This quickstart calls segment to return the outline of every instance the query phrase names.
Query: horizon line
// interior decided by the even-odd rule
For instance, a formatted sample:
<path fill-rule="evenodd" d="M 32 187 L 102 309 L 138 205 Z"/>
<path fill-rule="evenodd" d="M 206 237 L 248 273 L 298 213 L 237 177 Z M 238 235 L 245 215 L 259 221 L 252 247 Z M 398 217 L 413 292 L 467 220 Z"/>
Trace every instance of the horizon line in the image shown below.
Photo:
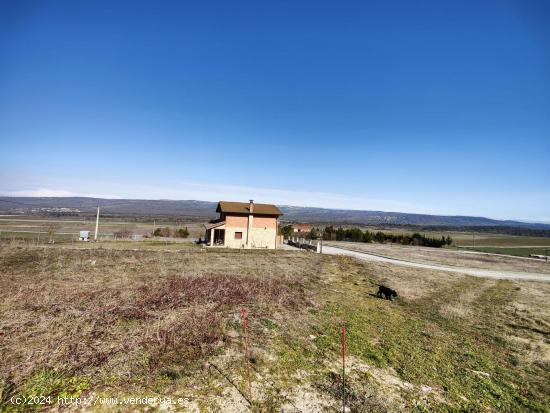
<path fill-rule="evenodd" d="M 417 215 L 447 217 L 456 217 L 479 218 L 503 222 L 509 221 L 528 224 L 535 224 L 550 225 L 550 219 L 538 219 L 534 220 L 530 219 L 514 218 L 492 218 L 487 216 L 483 216 L 454 214 L 439 214 L 429 213 L 409 212 L 388 210 L 370 209 L 344 208 L 296 205 L 281 203 L 272 203 L 281 207 L 302 208 L 326 210 L 339 211 L 376 212 L 380 212 L 388 214 L 398 214 Z M 215 203 L 220 201 L 214 201 L 197 199 L 169 198 L 125 198 L 112 195 L 84 194 L 45 195 L 14 195 L 14 192 L 0 192 L 0 197 L 11 198 L 50 198 L 54 199 L 61 198 L 77 198 L 131 201 L 169 201 L 202 202 Z M 22 192 L 29 192 L 27 191 L 19 191 Z"/>

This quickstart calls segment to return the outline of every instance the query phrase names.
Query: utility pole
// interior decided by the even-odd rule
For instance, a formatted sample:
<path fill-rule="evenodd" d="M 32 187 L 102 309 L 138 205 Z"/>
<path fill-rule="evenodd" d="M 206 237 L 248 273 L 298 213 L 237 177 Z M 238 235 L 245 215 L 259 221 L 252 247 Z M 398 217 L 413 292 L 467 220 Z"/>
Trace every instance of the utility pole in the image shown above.
<path fill-rule="evenodd" d="M 99 218 L 100 208 L 98 204 L 97 210 L 96 223 L 94 237 L 94 241 L 97 241 L 98 234 Z"/>
<path fill-rule="evenodd" d="M 472 232 L 473 242 L 473 246 L 475 249 L 475 232 Z"/>

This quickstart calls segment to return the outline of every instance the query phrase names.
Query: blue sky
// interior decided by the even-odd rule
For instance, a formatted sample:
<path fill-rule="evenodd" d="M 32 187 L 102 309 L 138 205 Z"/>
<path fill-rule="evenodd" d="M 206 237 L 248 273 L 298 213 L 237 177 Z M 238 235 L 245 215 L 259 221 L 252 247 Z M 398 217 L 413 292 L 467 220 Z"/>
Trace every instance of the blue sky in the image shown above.
<path fill-rule="evenodd" d="M 139 198 L 255 200 L 282 204 L 427 213 L 474 215 L 550 222 L 550 5 L 544 1 L 467 1 L 445 2 L 431 1 L 335 2 L 224 2 L 0 1 L 0 193 L 14 195 L 92 195 Z"/>

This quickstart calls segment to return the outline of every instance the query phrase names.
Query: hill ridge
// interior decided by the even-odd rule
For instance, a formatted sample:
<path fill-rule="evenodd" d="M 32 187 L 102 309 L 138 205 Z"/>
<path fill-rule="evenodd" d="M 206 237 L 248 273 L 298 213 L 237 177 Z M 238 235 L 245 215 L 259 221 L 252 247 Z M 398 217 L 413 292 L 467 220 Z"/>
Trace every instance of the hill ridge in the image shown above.
<path fill-rule="evenodd" d="M 215 209 L 217 202 L 194 200 L 182 200 L 116 199 L 81 197 L 22 197 L 0 196 L 0 213 L 57 212 L 65 212 L 82 213 L 93 212 L 99 203 L 104 213 L 108 214 L 133 215 L 156 215 L 160 216 L 173 215 L 182 215 L 200 218 L 212 218 L 216 216 Z M 550 224 L 525 222 L 510 220 L 500 220 L 477 216 L 457 215 L 439 215 L 399 212 L 367 210 L 334 209 L 328 208 L 278 205 L 284 214 L 281 221 L 320 223 L 370 225 L 405 225 L 428 226 L 490 226 L 517 227 L 550 230 Z"/>

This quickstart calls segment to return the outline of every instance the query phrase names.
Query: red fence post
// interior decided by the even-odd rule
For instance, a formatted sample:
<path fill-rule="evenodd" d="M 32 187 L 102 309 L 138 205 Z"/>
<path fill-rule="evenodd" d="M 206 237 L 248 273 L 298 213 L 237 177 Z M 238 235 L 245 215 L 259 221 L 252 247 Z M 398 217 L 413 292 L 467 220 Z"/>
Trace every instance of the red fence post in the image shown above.
<path fill-rule="evenodd" d="M 343 391 L 342 398 L 342 412 L 345 413 L 345 366 L 346 344 L 346 330 L 345 326 L 342 326 L 341 332 L 342 344 L 342 393 Z"/>
<path fill-rule="evenodd" d="M 249 355 L 247 337 L 247 325 L 246 310 L 244 305 L 242 305 L 243 332 L 244 343 L 245 349 L 245 359 L 247 375 L 250 404 L 252 402 L 251 379 L 250 378 Z"/>

